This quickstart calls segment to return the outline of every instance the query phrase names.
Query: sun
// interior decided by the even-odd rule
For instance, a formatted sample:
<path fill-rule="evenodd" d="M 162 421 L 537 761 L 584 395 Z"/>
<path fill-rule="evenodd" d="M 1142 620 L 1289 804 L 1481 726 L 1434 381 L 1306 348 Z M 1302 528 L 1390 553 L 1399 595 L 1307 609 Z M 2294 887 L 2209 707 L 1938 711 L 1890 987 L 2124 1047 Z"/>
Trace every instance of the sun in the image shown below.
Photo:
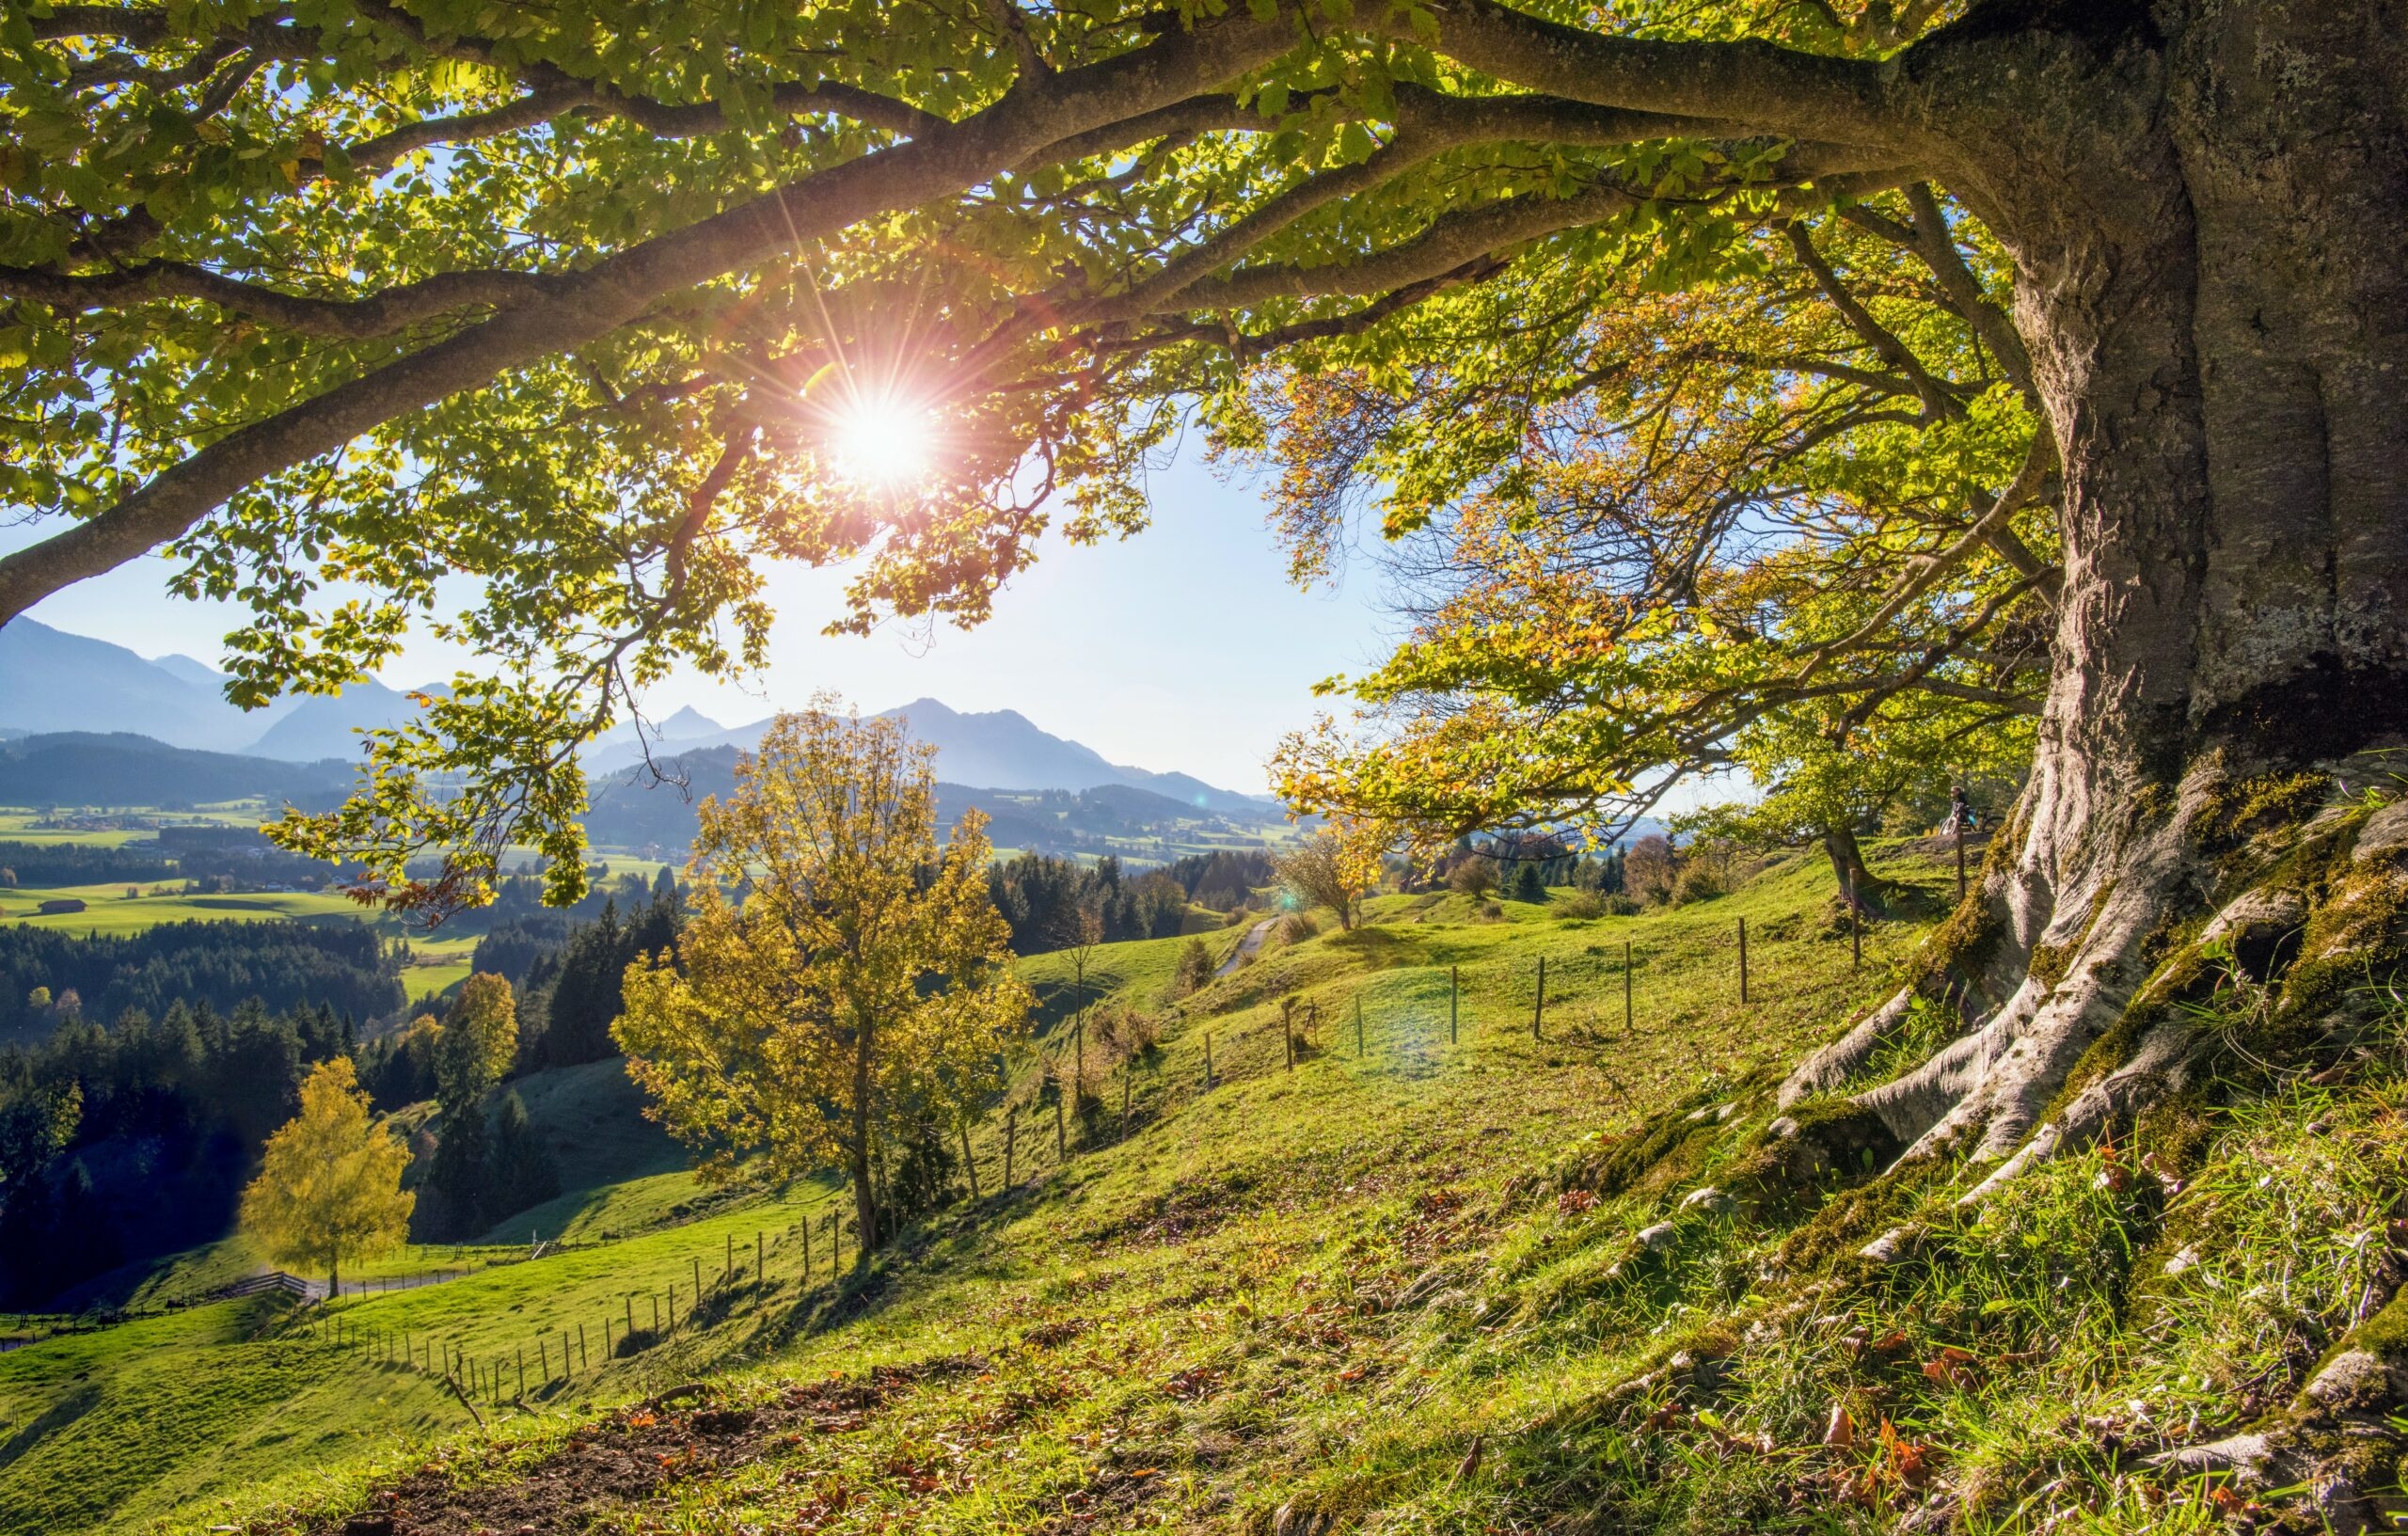
<path fill-rule="evenodd" d="M 896 393 L 856 394 L 832 414 L 828 437 L 832 471 L 847 481 L 892 488 L 925 481 L 933 467 L 935 424 L 927 407 Z"/>

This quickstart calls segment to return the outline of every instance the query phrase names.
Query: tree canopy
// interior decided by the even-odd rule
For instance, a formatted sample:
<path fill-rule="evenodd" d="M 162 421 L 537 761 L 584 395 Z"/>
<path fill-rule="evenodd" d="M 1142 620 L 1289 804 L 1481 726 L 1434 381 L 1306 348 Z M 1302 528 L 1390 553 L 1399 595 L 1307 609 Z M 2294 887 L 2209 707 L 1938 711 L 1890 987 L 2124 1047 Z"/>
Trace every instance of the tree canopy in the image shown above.
<path fill-rule="evenodd" d="M 405 1145 L 372 1117 L 366 1094 L 358 1088 L 351 1058 L 338 1057 L 318 1066 L 301 1085 L 299 1113 L 266 1142 L 261 1173 L 243 1193 L 241 1225 L 274 1259 L 325 1271 L 331 1291 L 339 1283 L 341 1262 L 371 1258 L 404 1243 L 415 1196 L 399 1186 L 410 1156 Z"/>
<path fill-rule="evenodd" d="M 705 1152 L 705 1173 L 729 1178 L 739 1155 L 761 1153 L 770 1175 L 789 1179 L 834 1163 L 851 1178 L 863 1248 L 880 1241 L 881 1187 L 915 1151 L 942 1148 L 998 1078 L 1000 1053 L 1023 1029 L 1031 997 L 1010 967 L 1009 928 L 989 897 L 983 815 L 972 810 L 939 847 L 931 748 L 907 743 L 899 721 L 842 717 L 825 710 L 777 717 L 726 801 L 705 800 L 692 865 L 693 903 L 672 966 L 664 954 L 630 965 L 625 980 L 626 1011 L 613 1030 L 660 1121 Z"/>
<path fill-rule="evenodd" d="M 1141 526 L 1146 472 L 1196 408 L 1237 448 L 1257 440 L 1253 384 L 1333 371 L 1393 394 L 1433 355 L 1459 361 L 1465 388 L 1507 384 L 1533 355 L 1559 379 L 1576 363 L 1558 343 L 1633 289 L 1667 293 L 1760 270 L 1770 230 L 1916 180 L 1944 116 L 1914 44 L 1946 8 L 1633 7 L 1589 28 L 1497 4 L 1020 8 L 959 0 L 891 8 L 425 4 L 338 0 L 312 8 L 68 6 L 11 13 L 0 87 L 16 150 L 0 163 L 0 344 L 11 370 L 0 491 L 35 515 L 38 537 L 0 561 L 0 620 L 87 576 L 163 548 L 182 562 L 176 590 L 245 601 L 253 619 L 229 641 L 237 701 L 337 687 L 388 657 L 414 619 L 471 645 L 485 661 L 374 746 L 375 765 L 348 807 L 284 825 L 295 847 L 364 854 L 404 904 L 475 901 L 513 835 L 551 854 L 556 895 L 581 885 L 574 743 L 627 712 L 634 690 L 680 663 L 716 673 L 763 655 L 762 561 L 848 562 L 856 579 L 840 628 L 889 612 L 976 621 L 1050 523 L 1087 539 Z M 1978 378 L 1832 356 L 1930 416 L 1996 414 Z M 1431 451 L 1476 480 L 1511 411 L 1470 414 Z M 861 447 L 916 439 L 922 471 L 900 479 Z M 454 861 L 442 879 L 410 882 L 407 856 L 436 847 Z M 1881 221 L 1925 245 L 1936 237 L 1893 203 Z"/>

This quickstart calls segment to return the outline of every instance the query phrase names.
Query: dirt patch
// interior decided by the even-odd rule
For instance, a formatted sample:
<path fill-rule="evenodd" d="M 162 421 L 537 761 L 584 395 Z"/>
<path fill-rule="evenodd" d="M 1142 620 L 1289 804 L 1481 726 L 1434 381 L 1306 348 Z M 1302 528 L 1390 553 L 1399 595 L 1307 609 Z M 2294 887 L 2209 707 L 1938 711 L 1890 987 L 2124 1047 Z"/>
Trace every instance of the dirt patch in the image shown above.
<path fill-rule="evenodd" d="M 1211 1233 L 1247 1210 L 1251 1180 L 1235 1179 L 1205 1183 L 1180 1183 L 1127 1215 L 1090 1231 L 1086 1241 L 1098 1243 L 1124 1243 L 1132 1245 L 1165 1245 L 1181 1243 Z"/>
<path fill-rule="evenodd" d="M 1037 1528 L 1041 1536 L 1081 1536 L 1089 1531 L 1120 1528 L 1134 1512 L 1165 1486 L 1169 1480 L 1167 1469 L 1145 1465 L 1102 1468 L 1088 1483 L 1063 1496 L 1061 1511 Z"/>
<path fill-rule="evenodd" d="M 507 1481 L 460 1482 L 450 1466 L 437 1462 L 372 1494 L 366 1511 L 324 1517 L 304 1528 L 314 1536 L 466 1536 L 493 1529 L 539 1536 L 584 1530 L 603 1513 L 644 1501 L 680 1483 L 755 1460 L 766 1450 L 791 1448 L 810 1435 L 859 1430 L 892 1399 L 925 1382 L 984 1370 L 988 1363 L 978 1356 L 953 1356 L 819 1382 L 789 1385 L 767 1401 L 738 1402 L 710 1389 L 690 1389 L 617 1411 L 579 1430 L 557 1450 Z"/>

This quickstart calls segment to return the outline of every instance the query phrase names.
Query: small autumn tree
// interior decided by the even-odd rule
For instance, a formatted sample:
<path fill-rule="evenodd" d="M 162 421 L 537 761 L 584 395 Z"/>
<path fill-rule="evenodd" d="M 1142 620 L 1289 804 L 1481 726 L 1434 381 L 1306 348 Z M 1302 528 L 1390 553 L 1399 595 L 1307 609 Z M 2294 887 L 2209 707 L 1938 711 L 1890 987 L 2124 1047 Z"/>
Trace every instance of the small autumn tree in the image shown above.
<path fill-rule="evenodd" d="M 1390 839 L 1380 826 L 1367 821 L 1331 820 L 1279 860 L 1277 866 L 1280 880 L 1307 906 L 1325 905 L 1335 909 L 1342 930 L 1351 930 L 1359 917 L 1361 896 L 1377 885 Z"/>
<path fill-rule="evenodd" d="M 888 1154 L 974 1103 L 997 1083 L 1000 1049 L 1023 1029 L 1031 997 L 1009 968 L 1008 927 L 988 895 L 985 816 L 970 811 L 942 847 L 937 839 L 932 749 L 907 741 L 903 721 L 836 715 L 825 702 L 808 713 L 779 716 L 726 800 L 705 800 L 689 873 L 693 906 L 673 969 L 663 956 L 631 965 L 625 979 L 626 1011 L 613 1030 L 635 1078 L 655 1100 L 650 1114 L 705 1154 L 705 1177 L 729 1179 L 740 1155 L 761 1152 L 771 1176 L 789 1179 L 833 1162 L 850 1178 L 864 1255 L 881 1237 L 879 1175 Z"/>
<path fill-rule="evenodd" d="M 439 1037 L 436 1067 L 440 1097 L 448 1112 L 454 1113 L 474 1103 L 485 1091 L 500 1082 L 515 1060 L 518 1039 L 515 999 L 507 978 L 498 974 L 481 972 L 467 978 Z"/>
<path fill-rule="evenodd" d="M 276 1262 L 326 1271 L 330 1296 L 337 1292 L 341 1260 L 369 1259 L 404 1243 L 416 1196 L 399 1187 L 409 1155 L 405 1145 L 371 1116 L 367 1095 L 358 1086 L 352 1060 L 341 1056 L 319 1065 L 302 1085 L 300 1112 L 267 1141 L 261 1171 L 243 1194 L 240 1225 Z"/>

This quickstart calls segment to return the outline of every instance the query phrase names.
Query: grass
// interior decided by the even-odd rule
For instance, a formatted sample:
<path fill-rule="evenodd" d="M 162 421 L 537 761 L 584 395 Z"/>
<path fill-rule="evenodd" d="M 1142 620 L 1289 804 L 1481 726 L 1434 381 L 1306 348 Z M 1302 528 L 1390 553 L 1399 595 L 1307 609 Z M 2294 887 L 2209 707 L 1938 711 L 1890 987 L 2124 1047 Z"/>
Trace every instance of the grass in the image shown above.
<path fill-rule="evenodd" d="M 1723 901 L 1646 918 L 1567 922 L 1536 906 L 1485 920 L 1457 898 L 1390 898 L 1372 907 L 1377 926 L 1281 948 L 1179 1004 L 1153 1059 L 1139 1063 L 1125 1128 L 1115 1098 L 1075 1126 L 1067 1167 L 1054 1154 L 1050 1127 L 1018 1123 L 1012 1195 L 1001 1197 L 1001 1127 L 986 1126 L 976 1145 L 986 1202 L 939 1212 L 848 1294 L 801 1286 L 796 1222 L 831 1209 L 827 1190 L 756 1195 L 713 1210 L 681 1171 L 644 1172 L 561 1200 L 537 1216 L 571 1237 L 652 1227 L 607 1246 L 488 1269 L 451 1285 L 341 1303 L 350 1325 L 436 1338 L 515 1373 L 516 1351 L 583 1322 L 591 1359 L 605 1316 L 648 1325 L 650 1300 L 674 1282 L 688 1307 L 698 1260 L 706 1284 L 736 1244 L 768 1233 L 769 1283 L 756 1291 L 747 1251 L 726 1316 L 628 1359 L 599 1363 L 504 1417 L 498 1446 L 548 1443 L 604 1405 L 706 1370 L 747 1381 L 810 1378 L 969 1351 L 990 1362 L 990 1379 L 927 1387 L 911 1420 L 913 1444 L 964 1416 L 1029 1413 L 1029 1433 L 990 1437 L 971 1496 L 916 1509 L 913 1528 L 983 1530 L 1032 1525 L 1095 1481 L 1097 1458 L 1133 1433 L 1126 1416 L 1167 1412 L 1160 1382 L 1196 1370 L 1227 1384 L 1200 1393 L 1212 1445 L 1269 1436 L 1306 1401 L 1312 1433 L 1343 1437 L 1323 1409 L 1386 1415 L 1362 1389 L 1395 1378 L 1344 1373 L 1395 1346 L 1341 1304 L 1362 1286 L 1405 1286 L 1391 1249 L 1425 1264 L 1479 1249 L 1510 1225 L 1507 1191 L 1582 1136 L 1625 1125 L 1666 1095 L 1692 1092 L 1709 1063 L 1732 1071 L 1795 1049 L 1877 986 L 1876 965 L 1912 942 L 1908 928 L 1880 931 L 1864 973 L 1850 974 L 1844 942 L 1769 937 L 1754 953 L 1759 1002 L 1737 1006 L 1729 933 L 1743 911 L 1757 928 L 1817 905 L 1829 879 L 1801 864 Z M 226 1496 L 251 1510 L 340 1504 L 366 1481 L 429 1453 L 402 1421 L 380 1452 L 341 1446 L 269 1475 L 246 1461 L 181 1481 L 175 1527 L 222 1523 Z M 1158 1010 L 1182 938 L 1101 947 L 1088 973 L 1094 994 Z M 675 1517 L 700 1527 L 787 1518 L 798 1502 L 770 1482 L 737 1478 Z M 1320 1018 L 1313 1049 L 1291 1074 L 1277 1041 L 1278 998 L 1294 993 Z M 1057 954 L 1027 962 L 1052 1025 L 1069 1013 L 1068 962 Z M 1637 958 L 1638 1028 L 1620 1029 L 1620 945 L 1629 936 Z M 1547 1038 L 1529 1037 L 1529 990 L 1539 956 L 1549 959 Z M 1446 1387 L 1449 1417 L 1417 1419 L 1438 1436 L 1487 1389 L 1468 1379 Z M 1056 1357 L 1016 1341 L 1052 1324 L 1090 1330 Z M 1458 1042 L 1447 1041 L 1446 967 L 1463 974 Z M 121 1501 L 120 1525 L 164 1509 L 147 1483 Z M 1290 1466 L 1259 1465 L 1262 1494 L 1307 1475 L 1312 1456 Z M 1190 1466 L 1179 1480 L 1197 1500 L 1233 1496 Z M 847 1448 L 873 1460 L 901 1444 L 882 1429 Z M 1365 1006 L 1367 1056 L 1336 1025 Z M 1215 1087 L 1201 1083 L 1206 1035 L 1213 1037 Z M 893 1518 L 913 1501 L 863 1494 Z M 232 1441 L 259 1416 L 247 1410 L 224 1427 Z M 1216 951 L 1236 944 L 1242 926 L 1207 938 Z M 387 1368 L 361 1363 L 363 1393 Z"/>
<path fill-rule="evenodd" d="M 2346 1084 L 2242 1082 L 2116 1146 L 2046 1165 L 1977 1215 L 1955 1211 L 1956 1168 L 1885 1197 L 1923 1220 L 1925 1237 L 1886 1270 L 1782 1256 L 1853 1251 L 1835 1223 L 1857 1205 L 1752 1199 L 1778 1070 L 1877 996 L 1923 930 L 1908 922 L 1877 926 L 1861 973 L 1827 928 L 1829 872 L 1794 861 L 1725 898 L 1644 917 L 1577 922 L 1508 902 L 1493 917 L 1455 896 L 1384 898 L 1363 929 L 1298 941 L 1162 1009 L 1178 940 L 1105 947 L 1088 972 L 1104 999 L 1161 1012 L 1161 1044 L 1135 1066 L 1126 1120 L 1113 1082 L 1056 1158 L 1050 1113 L 1017 1120 L 1013 1190 L 1001 1194 L 1001 1128 L 990 1121 L 975 1145 L 986 1199 L 935 1211 L 845 1289 L 802 1285 L 792 1224 L 830 1209 L 827 1189 L 765 1195 L 594 1249 L 490 1270 L 450 1286 L 341 1304 L 348 1325 L 453 1340 L 487 1360 L 584 1323 L 719 1266 L 728 1239 L 787 1232 L 762 1278 L 742 1273 L 690 1331 L 542 1390 L 498 1417 L 491 1440 L 346 1401 L 231 1405 L 197 1433 L 235 1449 L 114 1482 L 114 1528 L 313 1529 L 408 1473 L 412 1518 L 512 1529 L 491 1500 L 539 1489 L 546 1518 L 610 1531 L 1063 1532 L 1149 1528 L 1282 1531 L 1875 1531 L 1939 1516 L 1966 1531 L 2208 1531 L 2226 1519 L 2218 1498 L 2141 1469 L 2138 1454 L 2280 1402 L 2377 1294 L 2390 1210 L 2408 1170 L 2408 1086 L 2380 1051 Z M 94 1505 L 52 1464 L 0 1468 L 1 1532 L 95 1529 Z M 575 1219 L 660 1220 L 688 1196 L 672 1172 L 599 1192 Z M 339 1439 L 272 1468 L 247 1459 L 260 1425 L 322 1410 Z M 741 1413 L 613 1408 L 703 1373 Z M 1065 957 L 1030 960 L 1054 1050 L 1071 1006 Z M 598 1470 L 640 1436 L 660 1452 L 633 1494 Z M 1284 998 L 1314 1024 L 1303 1061 L 1289 1069 L 1278 1023 Z M 1735 919 L 1751 926 L 1751 1002 L 1736 1000 Z M 398 1373 L 349 1355 L 360 1401 Z M 1545 1037 L 1529 1029 L 1539 958 L 1548 962 Z M 19 1427 L 75 1388 L 0 1409 Z M 1945 871 L 1892 862 L 1882 871 L 1941 888 Z M 1623 943 L 1631 943 L 1634 1021 L 1622 1023 Z M 10 1526 L 21 1485 L 49 1515 Z"/>
<path fill-rule="evenodd" d="M 193 920 L 266 921 L 357 921 L 360 911 L 358 905 L 335 892 L 246 893 L 216 895 L 191 894 L 161 887 L 133 887 L 143 894 L 128 897 L 129 885 L 120 882 L 64 887 L 24 887 L 0 893 L 0 920 L 34 926 L 117 936 L 140 932 L 166 923 Z M 53 898 L 77 898 L 87 904 L 85 911 L 45 915 L 36 911 L 40 903 Z"/>

